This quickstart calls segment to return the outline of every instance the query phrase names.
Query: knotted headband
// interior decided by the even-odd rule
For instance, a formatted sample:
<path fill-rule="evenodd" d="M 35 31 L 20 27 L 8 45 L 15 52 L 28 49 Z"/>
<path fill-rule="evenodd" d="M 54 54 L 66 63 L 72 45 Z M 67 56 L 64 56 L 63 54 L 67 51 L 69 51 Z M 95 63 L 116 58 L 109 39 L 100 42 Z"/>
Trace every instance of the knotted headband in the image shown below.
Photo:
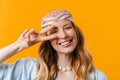
<path fill-rule="evenodd" d="M 44 17 L 42 18 L 41 25 L 42 29 L 43 28 L 49 25 L 53 24 L 58 21 L 61 20 L 69 20 L 73 22 L 73 20 L 72 16 L 67 10 L 59 9 L 60 10 L 55 10 L 49 13 Z"/>

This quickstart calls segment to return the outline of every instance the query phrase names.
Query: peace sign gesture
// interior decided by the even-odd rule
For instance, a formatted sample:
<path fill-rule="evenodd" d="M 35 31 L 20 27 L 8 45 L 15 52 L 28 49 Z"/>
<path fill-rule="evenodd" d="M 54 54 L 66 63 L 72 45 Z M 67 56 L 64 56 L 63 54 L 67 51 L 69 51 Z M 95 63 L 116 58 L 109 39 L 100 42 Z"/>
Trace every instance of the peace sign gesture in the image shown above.
<path fill-rule="evenodd" d="M 27 48 L 39 42 L 44 41 L 50 40 L 56 38 L 57 36 L 55 34 L 48 36 L 41 37 L 41 35 L 46 33 L 46 32 L 50 30 L 55 26 L 52 26 L 44 28 L 39 32 L 37 34 L 37 31 L 36 33 L 34 29 L 29 29 L 31 30 L 26 29 L 20 36 L 17 41 L 19 43 L 19 47 L 22 49 Z"/>

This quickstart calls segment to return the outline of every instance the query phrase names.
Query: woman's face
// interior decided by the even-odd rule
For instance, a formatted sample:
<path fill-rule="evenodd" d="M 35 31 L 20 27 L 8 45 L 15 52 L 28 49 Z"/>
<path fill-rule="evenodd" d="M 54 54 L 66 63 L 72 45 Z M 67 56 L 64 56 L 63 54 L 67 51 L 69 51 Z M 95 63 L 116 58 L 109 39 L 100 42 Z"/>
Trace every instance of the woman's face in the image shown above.
<path fill-rule="evenodd" d="M 52 46 L 56 51 L 57 53 L 61 53 L 66 54 L 72 53 L 75 48 L 77 44 L 77 37 L 74 29 L 70 21 L 64 20 L 60 20 L 62 21 L 58 21 L 52 25 L 50 26 L 54 26 L 54 28 L 47 32 L 47 34 L 48 36 L 54 34 L 56 34 L 57 38 L 50 40 L 50 42 Z"/>

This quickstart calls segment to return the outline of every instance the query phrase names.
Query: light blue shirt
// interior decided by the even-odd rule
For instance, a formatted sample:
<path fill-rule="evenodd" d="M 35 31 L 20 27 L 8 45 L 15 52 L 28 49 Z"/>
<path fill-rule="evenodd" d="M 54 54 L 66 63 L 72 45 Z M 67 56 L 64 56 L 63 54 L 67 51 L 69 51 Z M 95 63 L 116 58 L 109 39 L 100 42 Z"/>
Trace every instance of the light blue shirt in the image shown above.
<path fill-rule="evenodd" d="M 5 64 L 7 63 L 0 64 L 0 80 L 34 80 L 35 77 L 37 73 L 37 65 L 36 67 L 37 63 L 37 59 L 35 58 L 24 58 L 19 60 L 18 60 L 13 64 Z M 94 80 L 108 80 L 105 74 L 102 72 L 96 69 L 93 73 L 90 74 L 91 79 Z"/>

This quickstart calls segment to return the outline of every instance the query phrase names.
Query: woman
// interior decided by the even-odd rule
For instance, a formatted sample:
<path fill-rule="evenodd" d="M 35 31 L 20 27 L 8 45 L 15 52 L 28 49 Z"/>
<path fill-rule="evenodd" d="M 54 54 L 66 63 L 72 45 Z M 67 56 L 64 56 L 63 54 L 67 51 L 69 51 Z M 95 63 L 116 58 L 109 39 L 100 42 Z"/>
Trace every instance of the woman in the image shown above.
<path fill-rule="evenodd" d="M 54 10 L 46 15 L 42 20 L 41 25 L 43 29 L 38 33 L 33 29 L 29 30 L 25 30 L 20 36 L 17 41 L 10 45 L 0 50 L 0 80 L 47 80 L 107 80 L 106 76 L 101 72 L 99 70 L 95 69 L 91 55 L 87 52 L 84 46 L 84 39 L 82 34 L 78 27 L 75 24 L 72 18 L 72 16 L 68 11 L 64 10 Z M 17 61 L 13 64 L 9 65 L 5 63 L 3 63 L 6 59 L 12 56 L 18 52 L 23 50 L 39 42 L 42 42 L 39 49 L 39 58 L 37 59 L 28 58 L 24 59 L 21 59 Z M 44 34 L 46 36 L 42 37 L 41 36 L 39 36 Z"/>

